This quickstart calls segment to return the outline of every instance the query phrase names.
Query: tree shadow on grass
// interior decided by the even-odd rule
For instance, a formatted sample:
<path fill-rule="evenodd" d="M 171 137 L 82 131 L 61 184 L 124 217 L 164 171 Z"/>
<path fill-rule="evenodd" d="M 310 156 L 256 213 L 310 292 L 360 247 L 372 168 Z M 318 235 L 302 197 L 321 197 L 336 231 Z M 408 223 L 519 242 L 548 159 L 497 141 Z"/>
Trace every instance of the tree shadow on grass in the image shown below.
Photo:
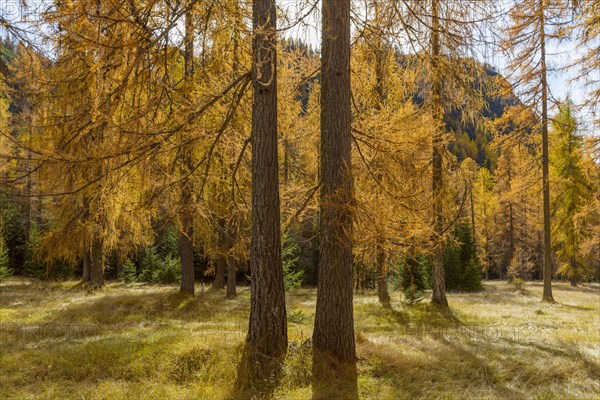
<path fill-rule="evenodd" d="M 245 342 L 237 369 L 236 381 L 228 398 L 231 400 L 269 399 L 273 398 L 275 392 L 281 381 L 283 374 L 283 359 L 269 357 L 258 352 L 253 349 L 249 342 Z"/>
<path fill-rule="evenodd" d="M 209 320 L 223 310 L 225 303 L 213 296 L 201 295 L 194 298 L 178 292 L 159 293 L 153 292 L 132 293 L 128 292 L 119 292 L 93 297 L 80 302 L 72 303 L 58 309 L 54 310 L 52 320 L 74 322 L 83 321 L 87 322 L 109 324 L 130 321 L 166 320 L 173 319 L 189 321 L 200 320 Z"/>
<path fill-rule="evenodd" d="M 506 341 L 516 347 L 525 345 L 529 348 L 536 351 L 540 354 L 542 354 L 548 358 L 553 358 L 555 359 L 562 358 L 580 362 L 589 376 L 598 382 L 600 382 L 600 363 L 590 357 L 579 349 L 575 344 L 566 342 L 560 342 L 560 344 L 554 346 L 550 343 L 536 342 L 532 340 L 522 341 L 511 339 L 506 339 Z M 534 337 L 529 339 L 535 339 Z"/>
<path fill-rule="evenodd" d="M 356 360 L 344 362 L 339 362 L 329 355 L 318 351 L 313 351 L 313 358 L 312 375 L 313 373 L 312 396 L 312 400 L 328 400 L 332 399 L 349 400 L 358 400 L 358 385 L 357 381 L 358 377 L 357 372 Z"/>
<path fill-rule="evenodd" d="M 577 305 L 575 305 L 567 304 L 559 302 L 554 302 L 553 304 L 564 307 L 576 310 L 583 311 L 596 311 L 596 309 L 592 307 Z"/>
<path fill-rule="evenodd" d="M 454 314 L 450 308 L 437 306 L 429 303 L 420 303 L 406 306 L 399 310 L 391 308 L 386 309 L 396 322 L 401 325 L 416 324 L 431 327 L 446 327 L 450 326 L 455 327 L 464 325 L 462 321 L 457 317 Z"/>
<path fill-rule="evenodd" d="M 589 396 L 595 389 L 593 383 L 600 379 L 599 364 L 576 347 L 563 344 L 546 344 L 530 340 L 514 340 L 507 337 L 489 337 L 484 334 L 469 338 L 457 332 L 448 336 L 428 334 L 424 337 L 411 337 L 408 346 L 413 346 L 414 351 L 404 352 L 401 346 L 388 346 L 384 344 L 367 342 L 361 344 L 362 362 L 361 370 L 363 374 L 377 378 L 385 385 L 401 389 L 404 395 L 397 398 L 421 398 L 427 392 L 429 398 L 500 398 L 513 399 L 540 398 L 553 392 L 555 398 L 594 398 Z M 571 390 L 578 394 L 573 396 Z"/>
<path fill-rule="evenodd" d="M 557 285 L 556 283 L 564 283 L 559 281 L 553 281 L 553 291 L 560 291 L 579 292 L 595 294 L 597 295 L 600 294 L 600 288 L 597 284 L 581 283 L 574 287 L 569 284 L 561 284 Z M 527 282 L 527 286 L 534 287 L 543 288 L 543 282 L 539 281 L 533 281 L 531 282 Z"/>

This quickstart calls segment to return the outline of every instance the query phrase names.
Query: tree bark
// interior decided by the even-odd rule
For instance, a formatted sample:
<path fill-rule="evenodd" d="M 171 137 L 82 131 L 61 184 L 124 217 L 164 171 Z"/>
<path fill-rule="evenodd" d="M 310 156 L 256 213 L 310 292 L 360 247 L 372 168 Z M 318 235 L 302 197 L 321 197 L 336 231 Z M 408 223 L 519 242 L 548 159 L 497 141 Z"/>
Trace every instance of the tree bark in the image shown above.
<path fill-rule="evenodd" d="M 181 204 L 180 223 L 181 225 L 179 234 L 178 249 L 181 262 L 182 272 L 180 292 L 194 296 L 194 286 L 193 243 L 193 217 L 191 213 L 190 208 L 193 202 L 193 190 L 191 178 L 185 175 L 190 174 L 193 168 L 192 151 L 189 145 L 185 143 L 182 136 L 181 156 L 182 160 L 182 173 L 184 176 L 181 186 Z M 192 8 L 185 14 L 184 59 L 184 76 L 186 83 L 185 87 L 188 91 L 191 87 L 191 81 L 193 77 L 194 53 L 193 48 L 194 26 L 193 19 Z"/>
<path fill-rule="evenodd" d="M 90 278 L 90 282 L 93 288 L 101 288 L 104 284 L 104 257 L 102 240 L 98 237 L 94 237 L 92 244 L 91 253 Z"/>
<path fill-rule="evenodd" d="M 222 290 L 225 286 L 225 278 L 226 262 L 226 258 L 222 255 L 220 255 L 214 260 L 215 264 L 215 276 L 212 284 L 212 288 L 216 290 Z"/>
<path fill-rule="evenodd" d="M 387 283 L 387 255 L 385 251 L 385 247 L 381 244 L 378 244 L 377 261 L 377 277 L 378 297 L 380 302 L 387 305 L 390 301 L 390 297 L 388 292 Z"/>
<path fill-rule="evenodd" d="M 320 202 L 320 250 L 318 276 L 318 290 L 313 342 L 315 352 L 325 354 L 339 362 L 355 362 L 356 357 L 353 318 L 353 259 L 352 255 L 353 191 L 351 159 L 350 46 L 350 0 L 323 0 L 322 15 L 321 96 L 321 144 L 320 177 L 321 181 Z"/>
<path fill-rule="evenodd" d="M 237 297 L 236 286 L 236 261 L 233 256 L 229 256 L 227 260 L 227 289 L 226 298 L 233 298 Z"/>
<path fill-rule="evenodd" d="M 439 125 L 434 133 L 433 140 L 432 173 L 432 187 L 434 202 L 433 208 L 434 220 L 434 228 L 437 244 L 434 255 L 432 277 L 432 303 L 443 306 L 447 306 L 448 304 L 445 292 L 445 277 L 443 261 L 443 240 L 442 236 L 444 227 L 443 214 L 443 146 L 442 127 L 443 115 L 442 92 L 442 78 L 439 63 L 441 53 L 439 11 L 439 0 L 432 0 L 431 54 L 432 70 L 432 90 L 431 103 L 435 120 Z"/>
<path fill-rule="evenodd" d="M 90 271 L 91 259 L 90 250 L 86 247 L 84 247 L 83 256 L 83 264 L 82 281 L 85 282 L 89 282 L 90 280 Z"/>
<path fill-rule="evenodd" d="M 280 207 L 278 172 L 277 92 L 277 54 L 276 7 L 275 0 L 254 0 L 253 13 L 253 37 L 252 46 L 253 68 L 252 73 L 253 99 L 252 122 L 252 219 L 251 270 L 251 305 L 249 327 L 247 342 L 248 356 L 252 366 L 252 375 L 261 377 L 277 366 L 274 361 L 284 356 L 287 350 L 287 324 L 281 248 Z"/>
<path fill-rule="evenodd" d="M 193 233 L 192 218 L 187 215 L 181 215 L 181 222 L 182 226 L 179 238 L 178 250 L 181 261 L 182 269 L 180 292 L 194 296 L 195 292 L 194 264 L 193 263 L 194 259 L 193 248 L 193 238 L 192 240 Z"/>
<path fill-rule="evenodd" d="M 471 224 L 472 232 L 474 240 L 476 240 L 476 230 L 475 219 L 474 200 L 472 188 L 473 186 L 473 177 L 471 176 L 469 187 L 470 201 L 471 220 Z"/>
<path fill-rule="evenodd" d="M 570 281 L 570 286 L 575 287 L 579 286 L 578 285 L 577 280 L 575 278 L 571 278 Z"/>
<path fill-rule="evenodd" d="M 540 56 L 541 70 L 542 120 L 542 170 L 543 192 L 543 209 L 544 231 L 544 264 L 543 301 L 554 302 L 552 291 L 552 268 L 551 245 L 550 197 L 549 171 L 548 114 L 548 92 L 545 39 L 546 41 L 545 28 L 545 0 L 539 0 L 539 7 L 540 29 L 540 45 L 541 52 Z"/>
<path fill-rule="evenodd" d="M 515 250 L 515 233 L 514 225 L 515 227 L 513 204 L 512 200 L 509 200 L 509 251 L 506 264 L 505 266 L 507 271 L 514 256 Z M 508 166 L 507 174 L 509 187 L 510 188 L 512 181 L 512 173 L 511 168 L 512 168 L 510 155 L 507 160 Z M 500 274 L 500 279 L 502 280 L 504 276 L 504 268 L 501 267 Z"/>

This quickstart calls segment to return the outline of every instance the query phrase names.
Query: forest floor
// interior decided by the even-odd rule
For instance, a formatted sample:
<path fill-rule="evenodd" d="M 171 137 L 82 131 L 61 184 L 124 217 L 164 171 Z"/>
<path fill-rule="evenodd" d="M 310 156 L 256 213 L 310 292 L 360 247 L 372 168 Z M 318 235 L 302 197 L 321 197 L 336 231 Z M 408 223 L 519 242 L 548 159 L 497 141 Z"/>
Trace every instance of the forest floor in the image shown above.
<path fill-rule="evenodd" d="M 197 287 L 197 297 L 193 300 L 179 296 L 177 287 L 136 284 L 110 283 L 101 291 L 90 293 L 77 282 L 44 283 L 14 278 L 0 284 L 0 399 L 238 399 L 233 387 L 247 326 L 249 289 L 240 286 L 238 299 L 226 300 L 223 293 Z M 441 312 L 424 301 L 413 306 L 403 305 L 400 292 L 393 292 L 391 308 L 381 307 L 374 292 L 355 296 L 355 320 L 358 358 L 358 391 L 361 399 L 592 399 L 600 397 L 600 286 L 588 284 L 573 288 L 564 283 L 554 283 L 555 304 L 541 303 L 541 283 L 527 283 L 521 291 L 505 282 L 484 282 L 484 292 L 469 294 L 449 294 L 450 312 Z M 313 398 L 310 347 L 303 344 L 311 335 L 315 306 L 315 289 L 300 289 L 287 294 L 290 348 L 274 398 L 299 400 Z M 321 397 L 344 399 L 343 392 L 331 387 L 332 392 Z"/>

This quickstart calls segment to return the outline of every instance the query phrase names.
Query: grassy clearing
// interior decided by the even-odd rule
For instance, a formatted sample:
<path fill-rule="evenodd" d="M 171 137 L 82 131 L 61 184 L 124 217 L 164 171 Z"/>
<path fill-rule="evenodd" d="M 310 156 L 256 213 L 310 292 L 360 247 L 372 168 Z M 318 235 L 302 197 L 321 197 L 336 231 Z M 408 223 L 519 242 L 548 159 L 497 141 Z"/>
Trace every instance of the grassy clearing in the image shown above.
<path fill-rule="evenodd" d="M 237 398 L 232 390 L 247 324 L 249 293 L 247 288 L 240 288 L 240 297 L 226 301 L 222 293 L 197 288 L 198 296 L 193 300 L 179 296 L 177 287 L 111 283 L 102 291 L 90 293 L 76 282 L 42 283 L 13 279 L 0 285 L 0 399 L 228 399 Z M 487 282 L 484 292 L 473 294 L 449 294 L 450 312 L 442 312 L 425 303 L 409 306 L 402 306 L 400 293 L 394 293 L 391 309 L 379 305 L 374 294 L 357 295 L 355 299 L 355 319 L 358 347 L 358 388 L 361 399 L 455 399 L 591 399 L 600 397 L 600 286 L 590 284 L 576 289 L 558 282 L 554 287 L 557 304 L 540 303 L 541 285 L 531 282 L 521 291 L 503 282 Z M 290 350 L 275 399 L 312 399 L 310 348 L 305 341 L 311 336 L 316 290 L 302 289 L 288 294 Z"/>

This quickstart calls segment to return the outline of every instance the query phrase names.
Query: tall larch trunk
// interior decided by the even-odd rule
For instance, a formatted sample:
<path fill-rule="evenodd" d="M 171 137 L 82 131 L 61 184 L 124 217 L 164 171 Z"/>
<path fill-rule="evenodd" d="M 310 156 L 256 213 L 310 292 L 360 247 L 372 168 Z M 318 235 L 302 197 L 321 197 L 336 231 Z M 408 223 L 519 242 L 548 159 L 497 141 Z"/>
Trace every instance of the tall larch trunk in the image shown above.
<path fill-rule="evenodd" d="M 515 253 L 515 223 L 513 203 L 512 199 L 509 199 L 508 203 L 509 207 L 509 250 L 505 267 L 507 272 Z M 510 156 L 507 159 L 508 167 L 507 174 L 509 191 L 512 184 L 512 159 Z M 500 279 L 502 280 L 504 277 L 504 270 L 501 266 L 500 273 Z"/>
<path fill-rule="evenodd" d="M 445 292 L 445 277 L 443 261 L 443 245 L 442 236 L 444 227 L 443 212 L 443 153 L 444 149 L 442 128 L 443 116 L 442 91 L 442 77 L 440 69 L 441 46 L 440 39 L 439 0 L 432 0 L 431 52 L 432 84 L 431 104 L 433 109 L 433 115 L 438 126 L 433 137 L 432 176 L 433 207 L 434 219 L 434 230 L 436 243 L 432 275 L 432 303 L 446 307 L 448 304 Z"/>
<path fill-rule="evenodd" d="M 237 265 L 235 257 L 229 256 L 227 259 L 227 287 L 226 298 L 233 298 L 237 297 L 236 286 L 236 269 Z"/>
<path fill-rule="evenodd" d="M 388 83 L 387 62 L 389 49 L 378 29 L 377 34 L 375 48 L 375 67 L 376 83 L 375 90 L 377 98 L 377 102 L 375 108 L 381 111 L 387 100 L 388 88 Z M 387 305 L 390 301 L 387 285 L 387 254 L 385 245 L 386 241 L 385 231 L 381 229 L 377 238 L 377 285 L 379 302 Z M 378 3 L 375 3 L 375 24 L 380 24 L 380 19 Z M 383 173 L 377 173 L 377 179 L 383 186 Z"/>
<path fill-rule="evenodd" d="M 253 99 L 252 122 L 252 219 L 251 270 L 251 305 L 248 337 L 247 341 L 253 376 L 261 376 L 277 365 L 273 361 L 281 358 L 286 354 L 288 341 L 281 246 L 280 208 L 278 172 L 277 87 L 277 54 L 276 7 L 275 0 L 253 0 L 253 35 L 252 46 L 253 68 L 252 73 Z"/>
<path fill-rule="evenodd" d="M 318 276 L 318 289 L 313 341 L 313 346 L 316 353 L 326 354 L 337 361 L 354 363 L 356 358 L 353 313 L 353 257 L 352 253 L 353 195 L 353 180 L 351 166 L 350 39 L 350 0 L 323 0 L 322 13 L 321 104 L 320 177 L 321 181 L 320 202 L 320 246 Z"/>
<path fill-rule="evenodd" d="M 181 186 L 181 197 L 180 230 L 179 235 L 178 248 L 182 269 L 180 292 L 194 296 L 194 278 L 193 227 L 193 217 L 190 209 L 193 201 L 193 186 L 192 181 L 189 176 L 183 179 Z M 186 83 L 185 90 L 190 90 L 192 82 L 194 70 L 194 53 L 193 42 L 194 34 L 193 7 L 185 14 L 185 25 L 184 44 L 185 48 L 184 59 L 184 72 Z M 182 173 L 187 176 L 191 171 L 193 167 L 192 150 L 190 146 L 184 142 L 184 138 L 182 137 L 181 153 L 182 165 Z"/>
<path fill-rule="evenodd" d="M 90 283 L 93 288 L 101 288 L 104 284 L 104 258 L 103 245 L 102 241 L 99 237 L 95 237 L 92 242 L 91 253 L 90 276 Z"/>
<path fill-rule="evenodd" d="M 545 5 L 547 0 L 539 0 L 540 36 L 540 45 L 541 52 L 540 56 L 541 74 L 542 118 L 542 170 L 543 192 L 543 202 L 544 242 L 543 244 L 544 250 L 543 296 L 542 301 L 554 302 L 552 291 L 552 268 L 551 245 L 550 197 L 549 172 L 548 113 L 548 88 L 547 77 L 546 54 L 545 15 Z"/>
<path fill-rule="evenodd" d="M 227 258 L 227 283 L 226 298 L 233 298 L 237 297 L 236 284 L 237 260 L 231 253 L 239 237 L 237 226 L 232 226 L 236 224 L 229 224 L 230 226 L 228 230 L 229 244 L 229 254 Z M 233 31 L 233 52 L 232 69 L 234 76 L 238 76 L 240 67 L 239 52 L 240 36 L 240 32 L 242 28 L 242 11 L 239 6 L 239 2 L 236 2 Z"/>
<path fill-rule="evenodd" d="M 475 239 L 477 235 L 476 234 L 475 215 L 474 202 L 474 198 L 472 189 L 473 185 L 473 178 L 471 178 L 470 183 L 469 191 L 470 197 L 470 205 L 471 221 L 471 225 L 473 237 Z"/>
<path fill-rule="evenodd" d="M 89 282 L 90 280 L 90 273 L 91 259 L 90 250 L 86 247 L 88 246 L 84 246 L 83 255 L 83 262 L 82 281 L 85 282 Z"/>
<path fill-rule="evenodd" d="M 219 255 L 214 261 L 215 277 L 212 283 L 212 289 L 217 290 L 222 290 L 225 286 L 226 257 Z"/>
<path fill-rule="evenodd" d="M 387 286 L 387 254 L 383 245 L 379 242 L 377 250 L 377 279 L 378 297 L 380 302 L 387 305 L 390 301 L 390 297 Z"/>
<path fill-rule="evenodd" d="M 32 216 L 32 200 L 31 196 L 32 192 L 32 181 L 30 173 L 31 159 L 31 151 L 27 150 L 27 163 L 26 165 L 27 175 L 25 187 L 24 186 L 25 195 L 23 199 L 23 227 L 25 235 L 25 244 L 26 248 L 31 248 L 31 238 Z M 28 136 L 29 145 L 31 149 L 31 143 L 33 132 L 32 131 Z M 30 257 L 25 251 L 24 255 L 26 258 Z"/>
<path fill-rule="evenodd" d="M 485 253 L 486 257 L 485 262 L 485 280 L 489 280 L 489 272 L 490 262 L 491 256 L 490 258 L 489 239 L 488 233 L 487 206 L 487 202 L 483 200 L 483 219 L 484 217 L 483 226 L 483 234 L 485 241 Z"/>

